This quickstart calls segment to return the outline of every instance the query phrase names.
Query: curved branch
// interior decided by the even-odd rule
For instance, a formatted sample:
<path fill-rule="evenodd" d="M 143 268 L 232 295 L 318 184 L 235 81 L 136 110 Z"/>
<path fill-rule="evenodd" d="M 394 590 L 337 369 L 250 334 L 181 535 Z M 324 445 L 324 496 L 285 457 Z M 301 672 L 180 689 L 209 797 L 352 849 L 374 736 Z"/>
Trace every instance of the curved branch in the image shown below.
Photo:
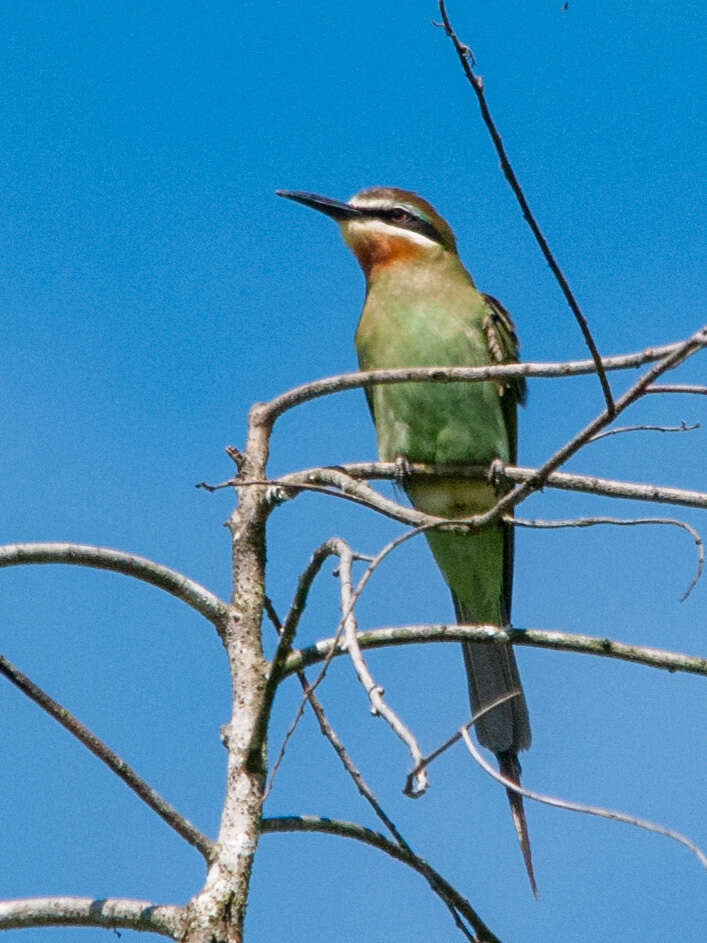
<path fill-rule="evenodd" d="M 298 386 L 258 406 L 256 420 L 266 425 L 270 425 L 287 410 L 313 399 L 334 393 L 363 387 L 372 383 L 387 384 L 415 381 L 426 381 L 447 383 L 457 381 L 480 381 L 489 379 L 529 377 L 534 378 L 562 378 L 596 373 L 596 366 L 593 360 L 576 361 L 540 363 L 527 363 L 480 367 L 414 367 L 351 372 L 324 378 Z M 683 346 L 683 341 L 657 347 L 650 347 L 638 352 L 602 358 L 601 363 L 605 370 L 633 369 L 664 358 Z"/>
<path fill-rule="evenodd" d="M 228 613 L 228 607 L 223 601 L 204 587 L 179 572 L 137 555 L 104 547 L 60 542 L 32 543 L 9 544 L 0 546 L 0 568 L 28 564 L 70 564 L 117 572 L 140 580 L 163 590 L 188 605 L 213 624 L 219 631 Z"/>
<path fill-rule="evenodd" d="M 98 899 L 73 897 L 44 897 L 4 901 L 0 901 L 0 930 L 22 928 L 56 926 L 92 926 L 110 928 L 121 928 L 139 931 L 149 931 L 177 939 L 182 935 L 185 923 L 185 914 L 183 908 L 170 905 L 157 905 L 144 901 L 115 898 Z"/>
<path fill-rule="evenodd" d="M 704 566 L 704 545 L 699 533 L 690 525 L 683 521 L 672 518 L 641 518 L 625 519 L 610 517 L 586 517 L 563 520 L 529 520 L 506 515 L 503 519 L 506 524 L 515 527 L 534 529 L 582 528 L 603 525 L 626 527 L 646 525 L 671 526 L 679 528 L 686 532 L 693 540 L 696 546 L 698 559 L 695 571 L 686 589 L 680 598 L 680 603 L 686 600 L 701 577 Z"/>
<path fill-rule="evenodd" d="M 665 433 L 684 433 L 699 430 L 701 426 L 699 422 L 689 425 L 683 420 L 679 426 L 671 426 L 648 424 L 642 424 L 632 425 L 610 429 L 598 433 L 589 439 L 589 443 L 593 443 L 607 437 L 631 432 L 646 431 Z"/>
<path fill-rule="evenodd" d="M 452 907 L 470 923 L 476 933 L 480 943 L 501 943 L 475 912 L 467 900 L 434 869 L 423 859 L 394 843 L 381 834 L 356 823 L 314 816 L 284 816 L 273 818 L 263 818 L 262 823 L 262 833 L 270 833 L 294 831 L 323 833 L 357 840 L 376 848 L 410 867 L 426 879 L 434 892 L 448 905 Z"/>
<path fill-rule="evenodd" d="M 513 628 L 504 629 L 491 625 L 428 624 L 381 628 L 359 633 L 358 642 L 362 649 L 391 647 L 404 644 L 472 641 L 493 644 L 507 642 L 516 645 L 601 656 L 667 670 L 672 673 L 677 671 L 707 676 L 707 658 L 643 646 L 629 645 L 606 638 L 545 630 Z M 292 651 L 283 666 L 282 678 L 326 659 L 346 654 L 331 637 L 306 648 Z"/>
<path fill-rule="evenodd" d="M 694 854 L 703 866 L 707 869 L 707 857 L 704 852 L 684 835 L 657 823 L 621 812 L 558 798 L 530 790 L 509 779 L 496 771 L 485 760 L 472 740 L 466 727 L 462 727 L 459 732 L 468 750 L 478 765 L 492 778 L 513 792 L 542 804 L 561 809 L 599 817 L 628 824 L 644 830 L 665 836 L 681 844 Z"/>

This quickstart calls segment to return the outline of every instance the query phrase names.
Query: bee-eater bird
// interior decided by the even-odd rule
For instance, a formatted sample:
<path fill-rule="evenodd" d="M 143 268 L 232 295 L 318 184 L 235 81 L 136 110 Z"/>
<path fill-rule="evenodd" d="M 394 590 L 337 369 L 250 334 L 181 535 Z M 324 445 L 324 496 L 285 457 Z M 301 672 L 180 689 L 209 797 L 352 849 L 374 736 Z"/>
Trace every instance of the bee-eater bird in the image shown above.
<path fill-rule="evenodd" d="M 417 366 L 483 366 L 517 361 L 518 345 L 513 323 L 499 301 L 478 291 L 459 258 L 452 229 L 424 199 L 403 189 L 378 187 L 364 190 L 345 203 L 304 192 L 278 191 L 279 195 L 316 209 L 338 222 L 344 240 L 357 258 L 366 278 L 366 299 L 354 338 L 361 370 Z M 498 381 L 442 383 L 421 382 L 371 386 L 366 392 L 375 425 L 380 459 L 405 468 L 407 462 L 489 464 L 497 459 L 513 463 L 516 459 L 516 409 L 525 392 L 523 379 L 502 379 Z M 508 626 L 510 621 L 513 560 L 513 528 L 498 522 L 476 532 L 463 534 L 431 530 L 425 536 L 451 593 L 458 622 Z M 477 739 L 496 754 L 503 776 L 520 783 L 518 752 L 530 746 L 531 735 L 527 709 L 511 645 L 464 642 L 463 649 L 473 713 L 512 691 L 521 692 L 484 715 L 476 724 Z M 450 477 L 422 480 L 402 474 L 402 483 L 414 507 L 427 514 L 456 520 L 487 511 L 498 499 L 489 482 Z M 536 892 L 522 796 L 507 789 L 515 826 L 532 888 Z"/>

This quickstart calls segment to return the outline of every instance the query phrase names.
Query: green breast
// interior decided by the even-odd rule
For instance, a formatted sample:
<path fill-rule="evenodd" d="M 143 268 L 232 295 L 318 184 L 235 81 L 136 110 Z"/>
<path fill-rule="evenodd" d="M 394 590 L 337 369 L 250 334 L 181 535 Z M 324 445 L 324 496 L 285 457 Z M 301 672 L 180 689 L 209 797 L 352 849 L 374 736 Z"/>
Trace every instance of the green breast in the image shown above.
<path fill-rule="evenodd" d="M 459 277 L 437 291 L 431 278 L 425 279 L 415 272 L 410 279 L 400 273 L 371 285 L 356 333 L 356 346 L 361 369 L 413 366 L 483 366 L 490 362 L 483 326 L 485 303 L 462 268 L 465 278 Z M 494 383 L 409 383 L 374 387 L 369 397 L 377 432 L 380 460 L 393 461 L 403 454 L 411 461 L 486 463 L 497 457 L 509 461 L 509 443 L 498 391 Z"/>

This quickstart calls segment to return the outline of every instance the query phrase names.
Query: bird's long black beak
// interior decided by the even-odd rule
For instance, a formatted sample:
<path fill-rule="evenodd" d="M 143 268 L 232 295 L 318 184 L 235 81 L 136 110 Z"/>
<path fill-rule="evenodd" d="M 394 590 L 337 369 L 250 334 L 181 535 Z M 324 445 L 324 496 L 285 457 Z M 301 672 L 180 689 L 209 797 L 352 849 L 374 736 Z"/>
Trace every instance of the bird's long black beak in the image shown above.
<path fill-rule="evenodd" d="M 361 215 L 361 210 L 347 203 L 311 193 L 285 190 L 277 190 L 276 195 L 292 200 L 319 211 L 339 222 L 347 220 Z"/>

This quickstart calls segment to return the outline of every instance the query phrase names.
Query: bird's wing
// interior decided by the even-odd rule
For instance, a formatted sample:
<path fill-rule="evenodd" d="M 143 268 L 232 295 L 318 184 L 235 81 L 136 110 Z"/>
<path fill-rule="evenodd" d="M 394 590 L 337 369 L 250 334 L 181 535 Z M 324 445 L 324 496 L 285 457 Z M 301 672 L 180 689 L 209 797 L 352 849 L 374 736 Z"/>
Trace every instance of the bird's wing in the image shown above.
<path fill-rule="evenodd" d="M 514 324 L 508 312 L 498 300 L 487 294 L 482 294 L 485 304 L 483 327 L 486 338 L 491 364 L 517 363 L 519 359 L 519 344 Z M 515 416 L 515 408 L 517 404 L 523 404 L 526 397 L 526 384 L 524 378 L 520 377 L 499 381 L 499 392 L 503 398 L 504 412 L 508 421 L 508 414 Z M 516 440 L 514 435 L 511 444 L 511 460 L 515 462 Z"/>
<path fill-rule="evenodd" d="M 492 296 L 483 294 L 486 305 L 483 323 L 491 362 L 499 364 L 518 362 L 519 344 L 514 324 L 508 312 L 500 302 Z M 515 464 L 517 457 L 517 405 L 526 402 L 526 384 L 524 378 L 520 377 L 498 382 L 499 390 L 508 437 L 510 463 Z M 512 594 L 514 545 L 514 528 L 508 525 L 504 530 L 504 568 L 503 589 L 504 621 L 510 625 Z"/>

